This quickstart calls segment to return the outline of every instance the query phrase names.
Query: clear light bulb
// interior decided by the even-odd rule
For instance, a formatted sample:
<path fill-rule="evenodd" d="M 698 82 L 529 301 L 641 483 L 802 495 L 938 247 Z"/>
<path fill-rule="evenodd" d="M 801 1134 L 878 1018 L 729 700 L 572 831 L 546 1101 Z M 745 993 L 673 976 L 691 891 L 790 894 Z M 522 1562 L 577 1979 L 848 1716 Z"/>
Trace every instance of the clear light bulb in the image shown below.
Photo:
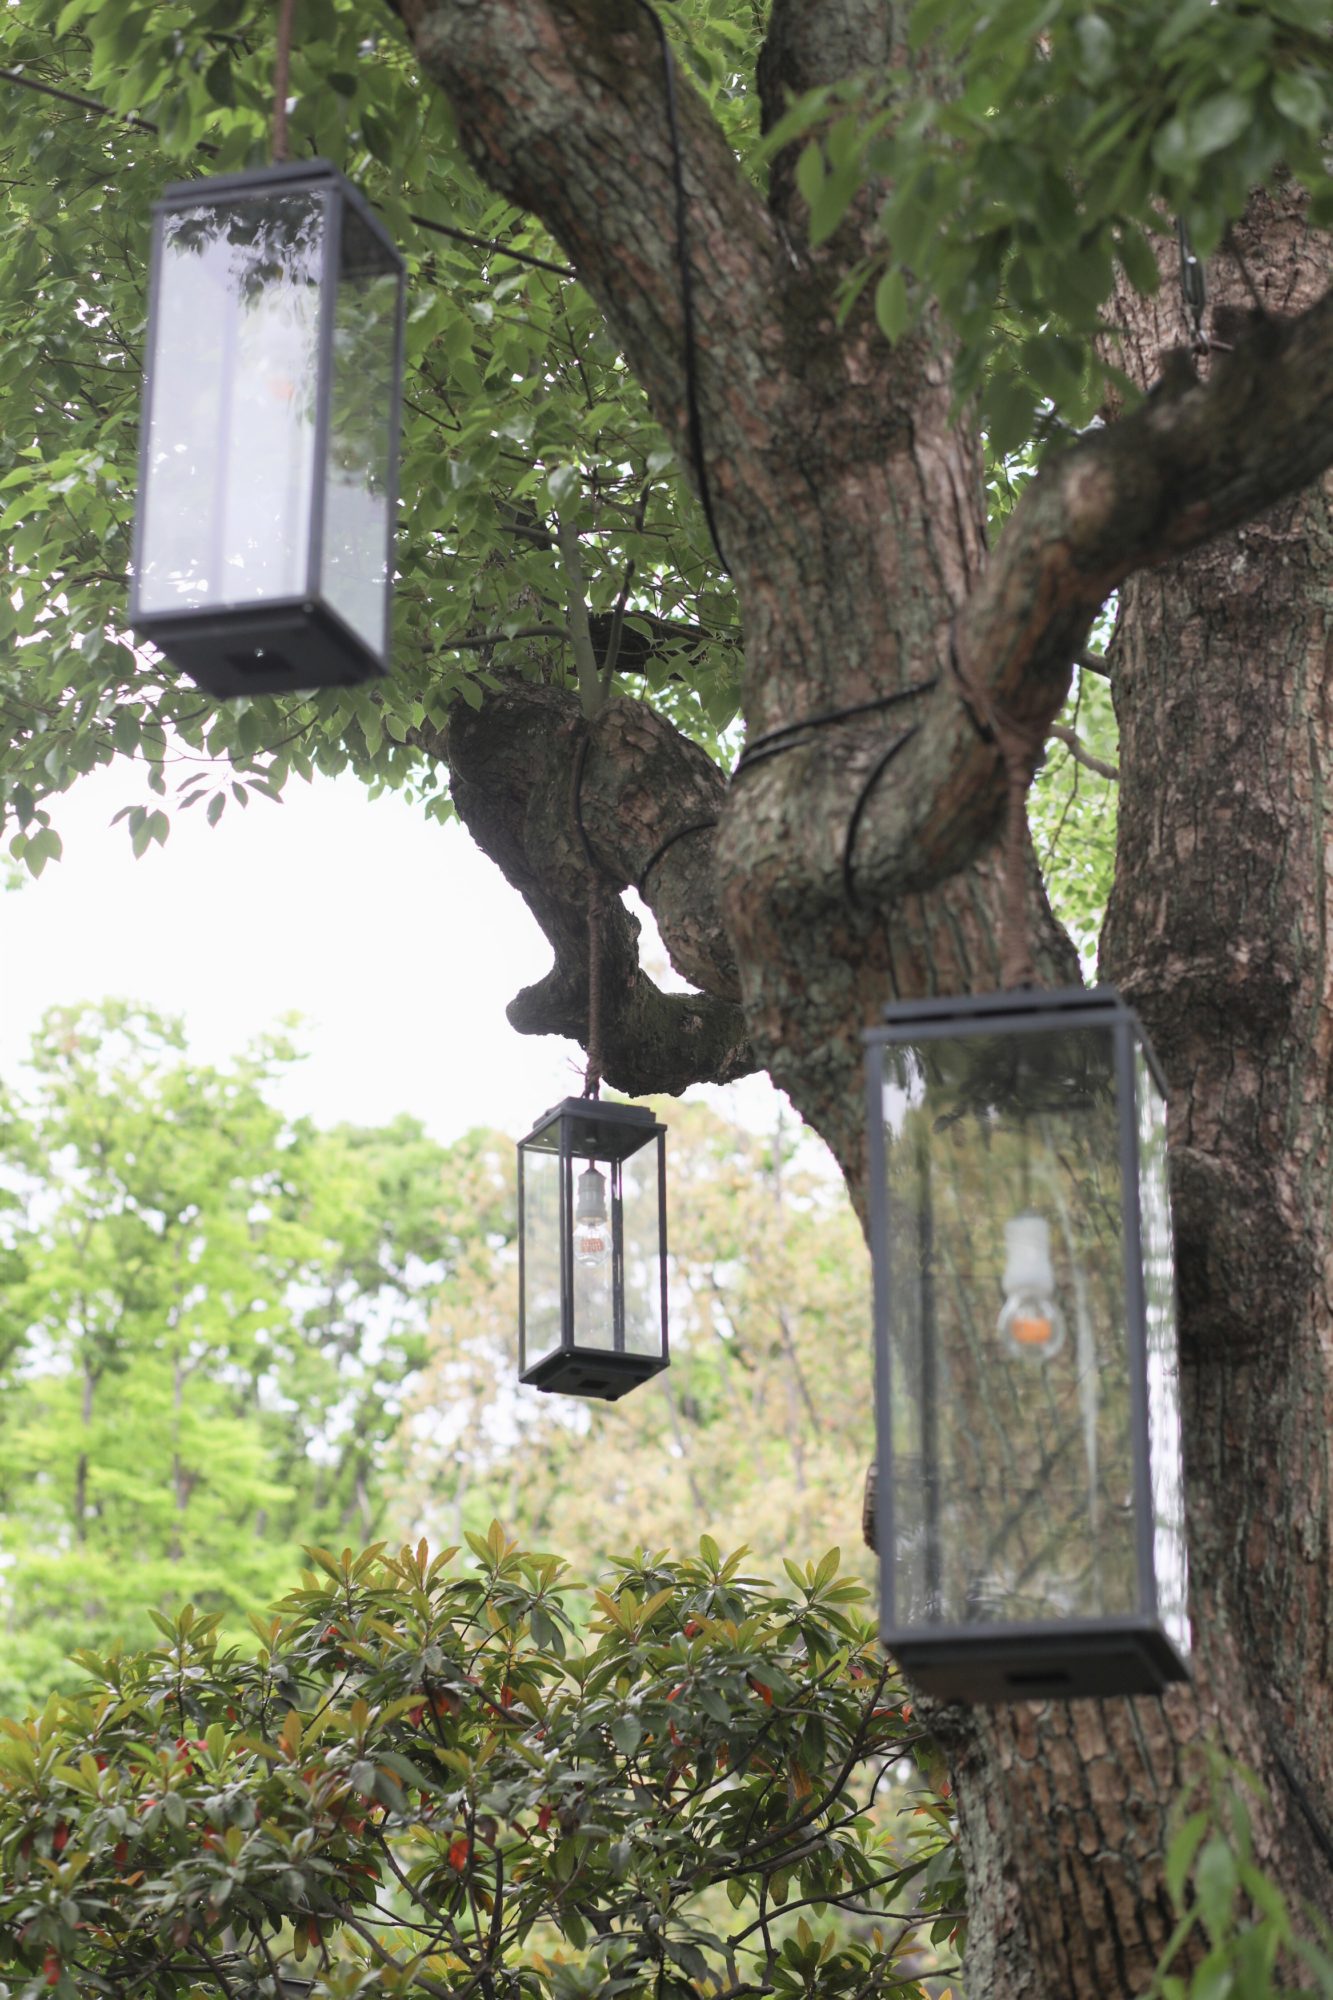
<path fill-rule="evenodd" d="M 996 1327 L 1009 1353 L 1024 1359 L 1047 1361 L 1062 1349 L 1066 1332 L 1064 1319 L 1054 1298 L 1055 1282 L 1051 1261 L 1049 1223 L 1036 1214 L 1022 1214 L 1005 1224 L 1006 1264 L 1004 1275 L 1005 1298 Z"/>
<path fill-rule="evenodd" d="M 574 1255 L 577 1263 L 587 1269 L 600 1269 L 606 1265 L 610 1251 L 610 1229 L 607 1216 L 605 1178 L 595 1166 L 590 1166 L 580 1175 L 577 1185 L 573 1240 Z"/>

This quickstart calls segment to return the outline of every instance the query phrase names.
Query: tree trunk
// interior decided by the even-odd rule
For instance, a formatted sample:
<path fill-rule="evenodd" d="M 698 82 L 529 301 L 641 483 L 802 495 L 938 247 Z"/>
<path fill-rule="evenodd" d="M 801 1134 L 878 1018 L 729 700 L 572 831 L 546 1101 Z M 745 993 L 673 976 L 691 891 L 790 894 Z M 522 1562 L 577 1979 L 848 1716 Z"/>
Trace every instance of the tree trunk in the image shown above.
<path fill-rule="evenodd" d="M 1242 1757 L 1269 1782 L 1258 1847 L 1280 1881 L 1333 1912 L 1329 1568 L 1328 1072 L 1333 1040 L 1323 909 L 1329 510 L 1319 490 L 1189 554 L 1316 474 L 1329 458 L 1326 305 L 1297 216 L 1280 202 L 1258 204 L 1240 238 L 1267 312 L 1197 384 L 1180 368 L 1139 408 L 1057 456 L 1032 484 L 988 561 L 978 435 L 951 409 L 949 343 L 933 324 L 889 348 L 863 299 L 841 325 L 834 314 L 840 275 L 871 239 L 872 200 L 812 253 L 788 164 L 778 160 L 768 202 L 747 183 L 698 100 L 682 90 L 681 135 L 699 305 L 696 359 L 709 492 L 745 616 L 749 760 L 724 791 L 621 702 L 587 767 L 582 816 L 598 871 L 625 883 L 624 822 L 642 862 L 659 837 L 628 811 L 625 773 L 646 744 L 720 820 L 704 904 L 653 878 L 644 894 L 695 913 L 680 943 L 708 997 L 693 1074 L 736 1073 L 757 1057 L 831 1145 L 862 1209 L 866 1176 L 860 1033 L 891 997 L 995 988 L 1001 975 L 1003 894 L 996 845 L 1006 775 L 986 720 L 1000 710 L 1037 739 L 1054 718 L 1097 606 L 1126 578 L 1114 660 L 1122 735 L 1119 869 L 1105 967 L 1142 1011 L 1171 1080 L 1197 1678 L 1165 1700 L 1033 1704 L 933 1718 L 953 1762 L 969 1884 L 969 1992 L 1006 2000 L 1137 1994 L 1172 1925 L 1161 1869 L 1169 1822 L 1205 1737 Z M 398 0 L 424 69 L 453 97 L 463 140 L 485 177 L 552 227 L 603 310 L 698 485 L 685 392 L 676 216 L 658 44 L 633 0 Z M 511 766 L 529 693 L 508 688 L 450 733 L 461 812 L 552 931 L 557 973 L 522 998 L 524 1027 L 581 1031 L 580 856 L 567 834 L 571 735 L 527 721 L 521 782 Z M 879 0 L 775 0 L 760 84 L 770 122 L 784 95 L 903 57 Z M 691 1065 L 656 1013 L 641 1034 L 628 999 L 610 1081 L 642 1091 Z M 1153 384 L 1181 329 L 1175 293 L 1120 300 L 1131 371 Z M 1028 853 L 1025 904 L 1044 981 L 1077 976 Z M 660 866 L 703 868 L 698 844 L 682 839 Z M 635 992 L 631 933 L 614 943 L 625 993 Z M 1225 261 L 1211 274 L 1216 293 L 1247 303 Z"/>

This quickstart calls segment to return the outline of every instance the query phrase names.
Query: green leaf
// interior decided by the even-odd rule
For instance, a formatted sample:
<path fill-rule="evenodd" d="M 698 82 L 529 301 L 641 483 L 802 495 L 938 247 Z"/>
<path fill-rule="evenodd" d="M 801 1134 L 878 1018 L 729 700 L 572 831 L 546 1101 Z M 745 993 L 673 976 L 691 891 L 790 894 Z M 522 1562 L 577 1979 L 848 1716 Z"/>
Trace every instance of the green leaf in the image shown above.
<path fill-rule="evenodd" d="M 581 492 L 583 482 L 581 468 L 573 463 L 555 466 L 548 474 L 546 485 L 552 502 L 558 509 Z"/>
<path fill-rule="evenodd" d="M 1212 1942 L 1218 1945 L 1234 1926 L 1233 1904 L 1237 1883 L 1236 1861 L 1227 1842 L 1215 1833 L 1203 1845 L 1194 1868 L 1194 1887 L 1203 1921 Z"/>
<path fill-rule="evenodd" d="M 1328 94 L 1315 77 L 1304 70 L 1281 73 L 1272 82 L 1271 93 L 1274 104 L 1281 114 L 1303 129 L 1314 134 L 1321 133 L 1329 121 Z"/>
<path fill-rule="evenodd" d="M 1222 91 L 1189 110 L 1186 118 L 1189 154 L 1192 161 L 1201 160 L 1233 144 L 1249 128 L 1253 115 L 1253 106 L 1248 98 L 1235 91 Z"/>
<path fill-rule="evenodd" d="M 1002 456 L 1017 449 L 1031 434 L 1036 399 L 1031 387 L 1019 377 L 1005 370 L 997 370 L 986 386 L 983 403 L 988 438 L 992 452 Z"/>
<path fill-rule="evenodd" d="M 632 1755 L 638 1748 L 643 1736 L 642 1727 L 637 1717 L 631 1714 L 625 1714 L 616 1718 L 610 1725 L 610 1735 L 618 1750 L 626 1756 Z"/>
<path fill-rule="evenodd" d="M 822 192 L 825 176 L 822 151 L 817 141 L 812 140 L 804 146 L 798 158 L 795 173 L 796 186 L 809 208 L 813 210 Z"/>
<path fill-rule="evenodd" d="M 1164 1865 L 1164 1878 L 1173 1903 L 1179 1911 L 1183 1908 L 1185 1886 L 1199 1848 L 1209 1829 L 1209 1816 L 1200 1810 L 1187 1818 L 1172 1838 L 1167 1850 Z"/>
<path fill-rule="evenodd" d="M 1161 279 L 1160 268 L 1146 234 L 1133 224 L 1126 224 L 1117 238 L 1117 254 L 1128 278 L 1138 291 L 1146 296 L 1154 296 L 1159 289 Z"/>
<path fill-rule="evenodd" d="M 876 321 L 890 343 L 895 343 L 900 339 L 910 320 L 911 308 L 905 279 L 898 265 L 892 265 L 881 277 L 876 287 L 874 298 Z"/>

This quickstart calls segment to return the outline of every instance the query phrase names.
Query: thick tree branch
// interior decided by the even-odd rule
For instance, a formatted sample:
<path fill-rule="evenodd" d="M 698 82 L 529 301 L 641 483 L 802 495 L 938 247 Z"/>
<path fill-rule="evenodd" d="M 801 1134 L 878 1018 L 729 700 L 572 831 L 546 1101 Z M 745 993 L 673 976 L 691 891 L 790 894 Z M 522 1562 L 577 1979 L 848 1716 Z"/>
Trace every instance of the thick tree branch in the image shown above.
<path fill-rule="evenodd" d="M 651 861 L 645 891 L 676 969 L 704 990 L 688 994 L 664 994 L 638 965 L 638 922 L 611 893 L 603 901 L 601 991 L 604 1072 L 611 1085 L 630 1093 L 677 1092 L 696 1080 L 727 1081 L 756 1067 L 736 1000 L 739 980 L 713 892 L 711 831 L 721 809 L 725 781 L 703 752 L 645 704 L 615 698 L 605 705 L 592 728 L 582 766 L 578 810 L 599 874 L 610 890 L 638 882 Z M 510 1004 L 509 1019 L 522 1032 L 565 1035 L 586 1043 L 588 1020 L 588 861 L 578 829 L 573 793 L 577 749 L 585 723 L 577 696 L 570 690 L 516 682 L 487 697 L 477 712 L 459 704 L 440 750 L 448 758 L 454 802 L 469 831 L 526 899 L 556 954 L 553 971 Z M 671 835 L 691 824 L 699 830 L 664 847 Z"/>
<path fill-rule="evenodd" d="M 635 0 L 488 0 L 483 6 L 446 0 L 390 0 L 406 26 L 424 70 L 452 98 L 464 146 L 487 182 L 542 218 L 598 300 L 682 459 L 690 467 L 683 310 L 670 129 L 661 48 L 647 10 Z M 762 356 L 775 270 L 785 255 L 775 226 L 701 98 L 682 81 L 677 93 L 681 158 L 690 211 L 689 253 L 695 278 L 695 358 L 710 486 L 729 550 L 741 529 L 728 530 L 727 513 L 745 503 L 746 485 L 737 464 L 765 436 L 755 390 L 771 364 Z"/>
<path fill-rule="evenodd" d="M 1226 327 L 1235 351 L 1218 357 L 1208 380 L 1160 386 L 1133 412 L 1060 453 L 1026 488 L 987 567 L 957 617 L 953 649 L 961 674 L 922 705 L 920 737 L 905 757 L 899 783 L 884 795 L 868 826 L 859 871 L 882 904 L 889 904 L 906 888 L 925 889 L 965 865 L 993 833 L 1004 787 L 1002 761 L 960 696 L 963 676 L 1034 737 L 1034 754 L 1066 698 L 1072 662 L 1082 657 L 1095 616 L 1111 592 L 1137 571 L 1162 566 L 1302 489 L 1333 463 L 1333 294 L 1286 323 L 1250 313 Z"/>

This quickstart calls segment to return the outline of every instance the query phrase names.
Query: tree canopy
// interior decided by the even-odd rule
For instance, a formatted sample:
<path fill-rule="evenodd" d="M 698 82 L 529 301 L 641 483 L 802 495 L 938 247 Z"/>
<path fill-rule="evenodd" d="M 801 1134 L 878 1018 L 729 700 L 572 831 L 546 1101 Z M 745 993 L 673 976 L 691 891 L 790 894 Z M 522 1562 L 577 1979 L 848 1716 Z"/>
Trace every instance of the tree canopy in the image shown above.
<path fill-rule="evenodd" d="M 209 813 L 318 769 L 409 788 L 436 818 L 455 810 L 542 922 L 555 963 L 509 1010 L 521 1030 L 597 1039 L 609 1083 L 639 1096 L 766 1067 L 829 1143 L 861 1208 L 868 1174 L 859 1033 L 888 999 L 1073 979 L 1092 951 L 1145 1017 L 1169 1078 L 1196 1659 L 1194 1684 L 1160 1703 L 932 1717 L 956 1783 L 976 1990 L 1054 1997 L 1144 1986 L 1168 1938 L 1170 1808 L 1201 1738 L 1262 1772 L 1259 1842 L 1307 1897 L 1333 1910 L 1329 1648 L 1328 1271 L 1333 1173 L 1326 1091 L 1333 999 L 1323 922 L 1333 728 L 1326 696 L 1333 299 L 1328 289 L 1329 0 L 970 0 L 676 1 L 659 16 L 637 0 L 297 0 L 289 87 L 292 148 L 333 158 L 363 185 L 407 254 L 413 284 L 394 676 L 375 689 L 214 705 L 133 646 L 123 626 L 149 204 L 165 178 L 263 159 L 273 101 L 274 13 L 249 1 L 27 0 L 0 16 L 6 215 L 0 230 L 0 540 L 6 561 L 3 798 L 14 859 L 37 874 L 58 852 L 58 791 L 101 761 L 142 758 L 160 804 L 127 810 L 134 849 L 168 837 L 171 809 Z M 686 992 L 663 992 L 641 966 L 630 886 L 650 905 Z M 1050 741 L 1051 752 L 1030 842 L 1023 794 Z"/>

